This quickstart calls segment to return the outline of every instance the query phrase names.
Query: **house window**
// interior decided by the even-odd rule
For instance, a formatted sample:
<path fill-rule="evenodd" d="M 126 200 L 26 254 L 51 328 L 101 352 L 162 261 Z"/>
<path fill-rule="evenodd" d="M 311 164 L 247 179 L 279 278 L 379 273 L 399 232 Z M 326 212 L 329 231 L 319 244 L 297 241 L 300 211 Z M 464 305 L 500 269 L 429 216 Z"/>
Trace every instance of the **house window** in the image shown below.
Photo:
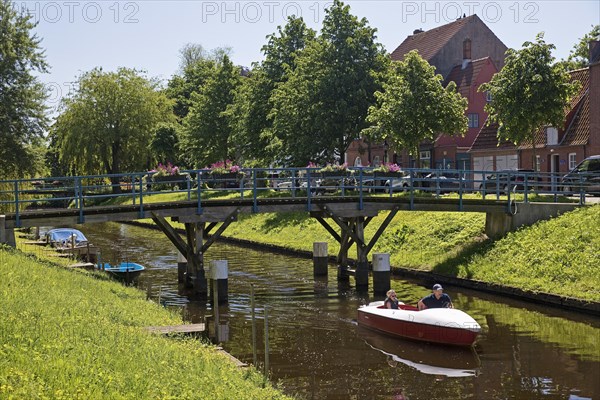
<path fill-rule="evenodd" d="M 358 167 L 362 166 L 362 162 L 361 157 L 356 157 L 355 159 L 354 166 Z"/>
<path fill-rule="evenodd" d="M 468 127 L 471 128 L 477 128 L 479 127 L 478 114 L 476 113 L 469 113 L 468 116 Z"/>
<path fill-rule="evenodd" d="M 429 151 L 421 151 L 420 154 L 421 168 L 430 168 L 431 164 L 431 152 Z"/>
<path fill-rule="evenodd" d="M 381 165 L 380 162 L 380 158 L 379 156 L 375 156 L 373 161 L 373 165 L 375 168 L 380 166 Z"/>
<path fill-rule="evenodd" d="M 557 128 L 553 127 L 547 127 L 546 130 L 547 141 L 547 145 L 557 145 L 558 143 L 558 132 Z"/>
<path fill-rule="evenodd" d="M 488 102 L 488 103 L 492 101 L 492 95 L 490 91 L 486 91 L 486 102 Z"/>
<path fill-rule="evenodd" d="M 575 168 L 577 165 L 576 157 L 576 153 L 569 153 L 568 157 L 569 167 L 569 171 Z"/>
<path fill-rule="evenodd" d="M 536 156 L 536 166 L 535 171 L 537 172 L 541 171 L 541 156 L 537 155 Z"/>

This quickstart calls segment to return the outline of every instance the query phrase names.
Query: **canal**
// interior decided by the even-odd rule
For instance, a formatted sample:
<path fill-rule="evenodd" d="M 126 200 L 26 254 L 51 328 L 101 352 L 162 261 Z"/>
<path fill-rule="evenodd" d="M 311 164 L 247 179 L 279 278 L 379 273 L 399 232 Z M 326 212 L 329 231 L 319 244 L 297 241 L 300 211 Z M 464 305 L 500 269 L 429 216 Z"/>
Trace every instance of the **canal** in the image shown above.
<path fill-rule="evenodd" d="M 355 321 L 358 306 L 377 299 L 370 294 L 357 294 L 353 288 L 336 282 L 336 267 L 330 266 L 328 279 L 314 280 L 312 270 L 312 261 L 217 243 L 207 253 L 206 260 L 226 259 L 229 263 L 229 304 L 220 307 L 221 320 L 228 337 L 221 347 L 248 364 L 253 362 L 250 295 L 251 285 L 255 287 L 258 323 L 258 360 L 261 368 L 264 358 L 263 311 L 267 306 L 269 315 L 270 377 L 285 392 L 303 399 L 538 399 L 600 399 L 600 319 L 454 287 L 445 287 L 456 307 L 465 311 L 478 321 L 483 330 L 473 349 L 458 349 L 391 338 L 358 327 Z M 101 248 L 103 261 L 135 261 L 147 266 L 137 285 L 164 306 L 177 309 L 187 321 L 198 322 L 213 313 L 210 306 L 187 295 L 177 284 L 176 251 L 164 235 L 157 231 L 122 224 L 109 223 L 85 225 L 80 228 L 92 242 Z M 414 304 L 431 290 L 422 283 L 395 278 L 391 283 L 401 301 Z"/>

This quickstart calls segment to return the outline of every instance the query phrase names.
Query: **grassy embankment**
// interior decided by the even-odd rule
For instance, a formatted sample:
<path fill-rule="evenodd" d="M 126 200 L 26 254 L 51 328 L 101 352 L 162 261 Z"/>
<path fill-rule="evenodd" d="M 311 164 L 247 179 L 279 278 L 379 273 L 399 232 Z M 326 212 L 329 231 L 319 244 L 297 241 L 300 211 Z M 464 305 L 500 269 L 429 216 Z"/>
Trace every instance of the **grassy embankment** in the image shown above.
<path fill-rule="evenodd" d="M 4 247 L 0 247 L 0 344 L 0 398 L 107 399 L 176 399 L 196 398 L 217 399 L 250 398 L 262 399 L 285 398 L 281 393 L 264 383 L 263 377 L 252 369 L 240 370 L 210 346 L 193 339 L 177 339 L 161 337 L 143 331 L 144 326 L 182 324 L 181 317 L 151 301 L 147 301 L 143 292 L 93 274 L 69 270 Z"/>
<path fill-rule="evenodd" d="M 597 261 L 600 257 L 600 205 L 583 208 L 548 221 L 541 221 L 530 227 L 525 227 L 496 241 L 490 241 L 484 236 L 485 215 L 472 213 L 445 213 L 399 212 L 375 246 L 373 252 L 390 252 L 392 266 L 429 271 L 450 276 L 501 284 L 512 287 L 593 301 L 600 301 L 600 275 L 597 271 Z M 225 232 L 226 236 L 282 246 L 287 248 L 312 251 L 313 241 L 328 241 L 330 254 L 336 254 L 339 248 L 337 243 L 318 222 L 304 213 L 240 215 L 239 222 L 231 225 Z M 364 229 L 367 240 L 373 235 L 385 217 L 382 213 Z M 174 193 L 156 195 L 152 201 L 171 201 L 184 195 Z"/>

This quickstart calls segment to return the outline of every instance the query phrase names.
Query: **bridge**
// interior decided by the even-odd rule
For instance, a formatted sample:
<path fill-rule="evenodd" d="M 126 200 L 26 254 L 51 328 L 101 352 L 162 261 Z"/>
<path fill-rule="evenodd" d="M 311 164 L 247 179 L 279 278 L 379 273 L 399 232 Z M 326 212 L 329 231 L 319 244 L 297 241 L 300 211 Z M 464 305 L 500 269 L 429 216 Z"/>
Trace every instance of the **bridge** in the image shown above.
<path fill-rule="evenodd" d="M 365 168 L 342 168 L 325 171 L 313 168 L 265 169 L 257 168 L 217 174 L 210 170 L 191 170 L 164 176 L 147 172 L 107 175 L 43 178 L 0 181 L 0 234 L 0 243 L 15 244 L 14 228 L 58 226 L 144 219 L 152 219 L 187 260 L 187 281 L 200 293 L 207 293 L 203 254 L 242 213 L 308 212 L 341 244 L 337 259 L 339 265 L 347 265 L 348 251 L 355 243 L 357 248 L 356 286 L 368 285 L 368 254 L 398 211 L 486 212 L 486 233 L 490 236 L 501 235 L 520 226 L 570 210 L 585 203 L 586 193 L 581 187 L 558 190 L 555 178 L 533 173 L 520 182 L 509 176 L 489 178 L 486 171 L 410 170 L 399 172 L 383 172 Z M 364 238 L 364 228 L 382 211 L 388 214 L 370 241 Z M 168 220 L 185 224 L 185 238 L 181 236 Z M 576 195 L 574 203 L 564 203 L 566 195 Z"/>

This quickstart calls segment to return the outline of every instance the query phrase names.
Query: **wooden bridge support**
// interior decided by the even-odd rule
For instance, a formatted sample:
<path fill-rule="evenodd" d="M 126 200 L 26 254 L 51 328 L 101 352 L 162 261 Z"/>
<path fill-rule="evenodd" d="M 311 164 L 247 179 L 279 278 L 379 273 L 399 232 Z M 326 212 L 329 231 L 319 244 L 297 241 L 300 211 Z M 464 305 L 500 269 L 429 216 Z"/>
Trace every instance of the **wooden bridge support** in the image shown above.
<path fill-rule="evenodd" d="M 14 233 L 14 229 L 6 228 L 6 219 L 5 215 L 0 215 L 0 244 L 8 244 L 9 246 L 16 247 L 16 242 Z"/>
<path fill-rule="evenodd" d="M 393 208 L 383 222 L 369 242 L 367 244 L 364 237 L 364 229 L 372 220 L 374 216 L 361 215 L 342 217 L 338 215 L 325 205 L 321 207 L 322 213 L 312 213 L 312 215 L 340 244 L 340 250 L 337 257 L 338 265 L 338 281 L 349 281 L 348 256 L 348 251 L 352 245 L 356 244 L 357 254 L 355 276 L 355 282 L 357 289 L 368 290 L 368 282 L 369 270 L 368 255 L 377 241 L 398 211 L 398 207 Z M 324 217 L 330 218 L 338 225 L 341 230 L 341 234 L 338 234 L 327 222 Z"/>
<path fill-rule="evenodd" d="M 207 283 L 204 259 L 204 254 L 210 247 L 222 234 L 231 223 L 236 220 L 240 210 L 236 209 L 230 214 L 225 219 L 215 233 L 209 236 L 210 232 L 217 225 L 217 221 L 208 223 L 203 221 L 184 222 L 185 230 L 185 240 L 180 236 L 169 222 L 163 217 L 155 213 L 151 213 L 152 219 L 174 245 L 179 253 L 186 256 L 187 261 L 187 265 L 184 277 L 184 283 L 195 290 L 199 294 L 203 296 L 208 296 L 208 283 Z"/>

